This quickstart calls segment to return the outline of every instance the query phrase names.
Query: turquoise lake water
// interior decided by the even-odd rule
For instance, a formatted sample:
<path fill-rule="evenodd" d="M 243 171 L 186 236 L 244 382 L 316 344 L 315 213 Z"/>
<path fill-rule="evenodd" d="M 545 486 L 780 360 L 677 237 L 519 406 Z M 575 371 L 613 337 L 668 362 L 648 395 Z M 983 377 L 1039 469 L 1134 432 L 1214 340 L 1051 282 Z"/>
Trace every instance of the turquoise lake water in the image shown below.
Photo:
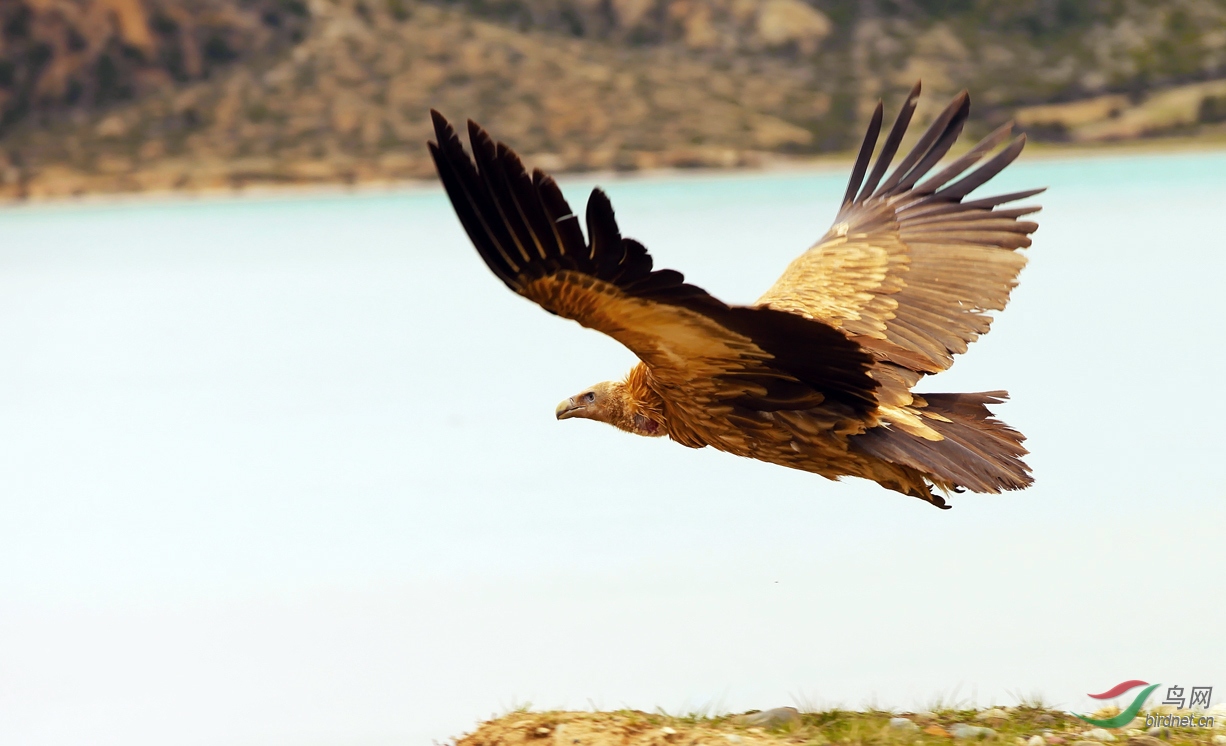
<path fill-rule="evenodd" d="M 1020 162 L 991 184 L 993 193 L 1046 184 L 1038 235 L 1010 307 L 952 370 L 921 385 L 929 391 L 1009 389 L 1014 399 L 997 413 L 1027 434 L 1037 485 L 1022 494 L 956 497 L 946 513 L 863 482 L 841 482 L 622 433 L 585 421 L 555 422 L 554 404 L 595 381 L 619 377 L 635 362 L 616 342 L 551 316 L 507 291 L 479 261 L 440 191 L 19 207 L 0 209 L 0 734 L 17 744 L 427 744 L 469 730 L 476 720 L 529 702 L 537 707 L 742 710 L 787 705 L 920 708 L 944 700 L 1009 703 L 1035 692 L 1068 709 L 1093 708 L 1084 694 L 1128 678 L 1226 689 L 1224 402 L 1219 378 L 1226 367 L 1226 153 Z M 751 302 L 830 225 L 846 174 L 825 172 L 607 181 L 624 233 L 644 241 L 657 260 L 729 302 Z M 563 188 L 578 206 L 591 183 L 571 179 Z"/>

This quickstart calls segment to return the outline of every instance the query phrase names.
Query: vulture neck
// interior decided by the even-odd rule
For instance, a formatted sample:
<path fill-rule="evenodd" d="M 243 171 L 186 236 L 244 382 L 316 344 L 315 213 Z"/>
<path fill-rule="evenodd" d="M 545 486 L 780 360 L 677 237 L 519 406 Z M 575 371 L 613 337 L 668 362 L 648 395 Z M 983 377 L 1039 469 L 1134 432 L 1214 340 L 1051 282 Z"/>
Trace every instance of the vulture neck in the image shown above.
<path fill-rule="evenodd" d="M 666 436 L 667 430 L 663 409 L 663 401 L 651 385 L 651 376 L 646 366 L 640 363 L 631 370 L 623 381 L 615 385 L 619 405 L 612 414 L 611 424 L 625 431 L 649 437 Z"/>

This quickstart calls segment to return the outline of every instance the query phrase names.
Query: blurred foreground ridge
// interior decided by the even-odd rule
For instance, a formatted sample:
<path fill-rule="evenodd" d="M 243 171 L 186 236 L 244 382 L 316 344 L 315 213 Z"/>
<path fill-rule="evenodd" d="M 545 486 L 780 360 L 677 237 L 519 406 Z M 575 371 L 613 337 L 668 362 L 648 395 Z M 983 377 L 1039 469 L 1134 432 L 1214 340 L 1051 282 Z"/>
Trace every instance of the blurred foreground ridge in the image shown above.
<path fill-rule="evenodd" d="M 969 0 L 965 2 L 808 0 L 38 0 L 0 2 L 0 195 L 40 197 L 98 192 L 239 187 L 251 184 L 369 182 L 433 176 L 425 149 L 431 105 L 453 118 L 470 117 L 488 123 L 535 164 L 553 170 L 755 165 L 778 155 L 799 156 L 850 149 L 878 97 L 898 98 L 919 78 L 936 102 L 966 86 L 974 97 L 972 136 L 1015 115 L 1033 139 L 1088 142 L 1168 134 L 1226 133 L 1226 0 L 1101 0 Z M 936 113 L 920 108 L 920 123 Z"/>

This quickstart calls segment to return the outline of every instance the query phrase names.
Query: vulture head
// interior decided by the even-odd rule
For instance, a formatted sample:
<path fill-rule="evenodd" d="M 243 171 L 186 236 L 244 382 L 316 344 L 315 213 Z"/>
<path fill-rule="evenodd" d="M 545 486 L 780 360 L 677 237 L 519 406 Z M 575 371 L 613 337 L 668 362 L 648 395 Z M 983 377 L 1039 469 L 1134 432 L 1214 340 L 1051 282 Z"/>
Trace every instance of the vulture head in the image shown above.
<path fill-rule="evenodd" d="M 607 381 L 596 384 L 559 403 L 555 411 L 557 419 L 583 418 L 607 423 L 627 432 L 652 437 L 668 434 L 662 422 L 663 417 L 644 401 L 633 395 L 626 382 L 613 382 Z"/>

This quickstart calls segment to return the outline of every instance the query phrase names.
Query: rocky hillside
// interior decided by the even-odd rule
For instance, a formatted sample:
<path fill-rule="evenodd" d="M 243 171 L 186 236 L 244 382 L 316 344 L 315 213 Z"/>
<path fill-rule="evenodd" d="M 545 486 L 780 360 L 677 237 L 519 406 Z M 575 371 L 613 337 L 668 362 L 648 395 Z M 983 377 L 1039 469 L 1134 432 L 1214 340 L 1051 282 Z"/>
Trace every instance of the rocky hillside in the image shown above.
<path fill-rule="evenodd" d="M 918 78 L 929 93 L 921 119 L 963 86 L 972 90 L 977 131 L 1014 116 L 1037 138 L 1077 142 L 1226 129 L 1226 0 L 566 0 L 5 0 L 0 3 L 0 196 L 45 196 L 110 191 L 213 188 L 273 183 L 380 181 L 431 176 L 425 149 L 429 107 L 481 121 L 539 165 L 558 170 L 747 165 L 769 158 L 849 149 L 877 97 L 895 100 Z"/>
<path fill-rule="evenodd" d="M 226 66 L 274 54 L 303 39 L 309 19 L 305 4 L 264 0 L 260 2 L 149 0 L 11 0 L 0 4 L 0 128 L 0 132 L 25 119 L 97 110 L 180 84 L 206 79 Z"/>

